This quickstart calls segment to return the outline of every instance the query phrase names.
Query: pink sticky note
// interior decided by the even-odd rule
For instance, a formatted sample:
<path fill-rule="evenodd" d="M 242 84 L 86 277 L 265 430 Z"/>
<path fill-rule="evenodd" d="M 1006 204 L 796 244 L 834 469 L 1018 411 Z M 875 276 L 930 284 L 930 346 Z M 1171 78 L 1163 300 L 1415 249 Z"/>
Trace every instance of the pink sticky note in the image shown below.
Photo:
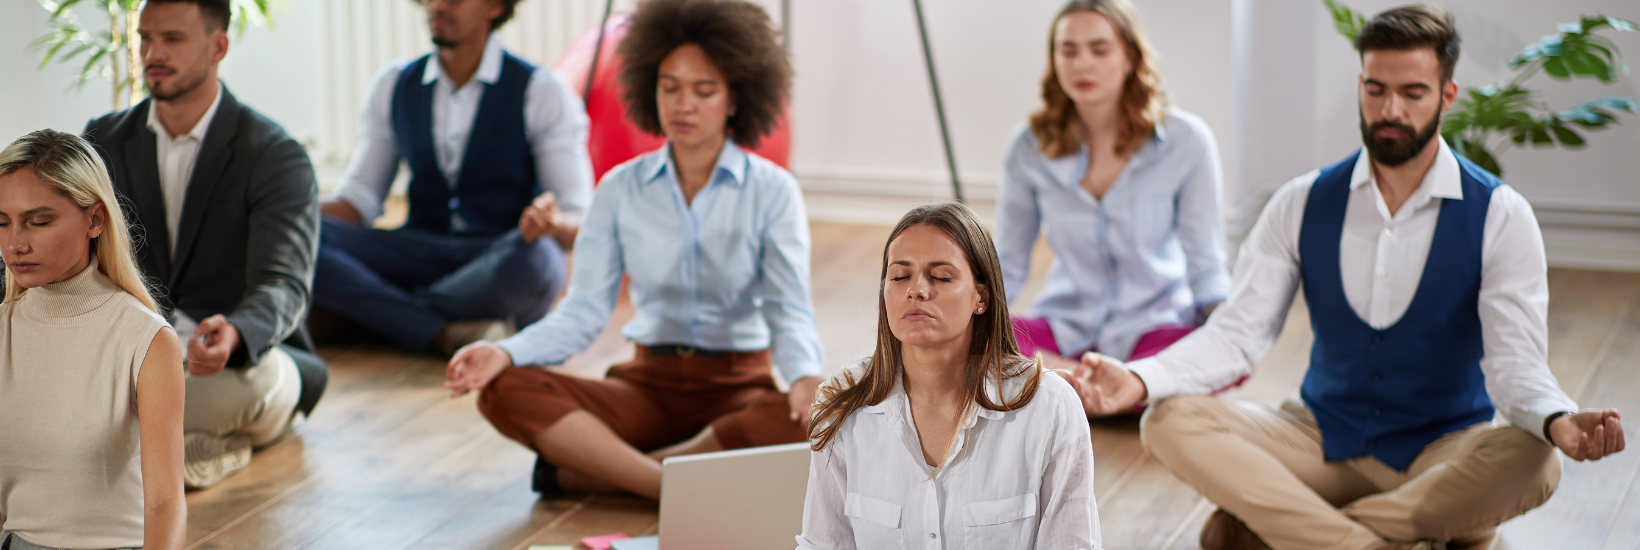
<path fill-rule="evenodd" d="M 611 546 L 612 541 L 631 538 L 620 531 L 612 534 L 599 536 L 586 537 L 581 539 L 580 543 L 592 550 L 609 550 Z"/>

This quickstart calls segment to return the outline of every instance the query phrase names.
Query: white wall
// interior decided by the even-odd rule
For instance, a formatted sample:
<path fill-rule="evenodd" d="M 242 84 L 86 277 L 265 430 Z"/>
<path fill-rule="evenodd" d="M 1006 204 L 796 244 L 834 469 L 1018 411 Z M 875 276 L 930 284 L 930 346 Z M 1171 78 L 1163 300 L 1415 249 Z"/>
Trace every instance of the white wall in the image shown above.
<path fill-rule="evenodd" d="M 792 38 L 795 65 L 793 171 L 812 188 L 949 196 L 947 171 L 910 1 L 830 0 L 823 2 L 794 2 Z M 1039 81 L 1045 69 L 1049 26 L 1061 0 L 947 0 L 924 2 L 925 15 L 961 178 L 970 196 L 991 197 L 1000 175 L 1002 155 L 1010 132 L 1039 106 Z M 1222 139 L 1230 124 L 1230 3 L 1220 0 L 1136 0 L 1149 35 L 1160 56 L 1164 85 L 1175 105 L 1202 116 Z"/>
<path fill-rule="evenodd" d="M 1238 99 L 1236 138 L 1246 153 L 1226 164 L 1238 164 L 1229 181 L 1233 222 L 1249 223 L 1261 200 L 1287 179 L 1340 158 L 1360 146 L 1355 84 L 1360 62 L 1349 43 L 1332 30 L 1330 18 L 1319 0 L 1236 0 L 1237 19 L 1250 21 L 1252 34 L 1237 33 L 1238 62 L 1249 69 L 1238 73 L 1238 91 L 1249 91 Z M 1640 154 L 1640 117 L 1624 114 L 1618 126 L 1585 134 L 1589 144 L 1583 151 L 1568 151 L 1556 148 L 1506 150 L 1500 158 L 1507 182 L 1531 200 L 1542 224 L 1551 265 L 1640 271 Z M 1543 35 L 1554 32 L 1556 23 L 1576 21 L 1580 14 L 1602 13 L 1640 21 L 1640 4 L 1611 0 L 1563 0 L 1555 2 L 1448 0 L 1441 3 L 1453 12 L 1464 42 L 1455 78 L 1461 86 L 1479 86 L 1514 77 L 1503 62 Z M 1528 87 L 1544 92 L 1539 98 L 1557 110 L 1606 93 L 1640 96 L 1640 79 L 1627 76 L 1611 87 L 1592 82 L 1562 83 L 1540 75 L 1528 81 Z M 1626 54 L 1640 56 L 1640 33 L 1608 33 Z M 1369 15 L 1402 3 L 1395 0 L 1347 0 L 1358 11 Z"/>
<path fill-rule="evenodd" d="M 1202 116 L 1214 130 L 1224 156 L 1229 219 L 1248 224 L 1269 191 L 1289 178 L 1337 159 L 1357 146 L 1354 80 L 1360 66 L 1351 47 L 1335 33 L 1320 0 L 1135 0 L 1161 60 L 1164 85 L 1175 105 Z M 948 197 L 950 190 L 910 2 L 883 0 L 792 1 L 794 171 L 808 189 Z M 426 51 L 421 18 L 405 0 L 288 0 L 274 30 L 252 29 L 236 41 L 220 73 L 239 98 L 279 121 L 311 150 L 323 177 L 333 178 L 353 146 L 358 103 L 371 76 L 385 61 Z M 970 198 L 993 196 L 1006 137 L 1037 105 L 1038 81 L 1045 67 L 1048 25 L 1061 0 L 924 0 L 924 6 L 961 175 Z M 1640 136 L 1640 117 L 1624 116 L 1622 126 L 1591 134 L 1585 151 L 1511 150 L 1502 157 L 1509 182 L 1533 201 L 1544 227 L 1551 259 L 1556 265 L 1640 269 Z M 65 91 L 73 68 L 58 64 L 36 71 L 38 54 L 22 50 L 45 29 L 45 11 L 32 1 L 0 1 L 0 139 L 42 127 L 78 131 L 87 119 L 109 109 L 107 81 L 91 81 L 78 93 Z M 1630 0 L 1443 0 L 1456 15 L 1466 43 L 1456 76 L 1464 86 L 1488 83 L 1508 76 L 1502 61 L 1561 22 L 1597 11 L 1640 21 L 1640 5 Z M 502 39 L 532 62 L 553 63 L 567 43 L 595 24 L 601 0 L 527 0 Z M 1615 86 L 1557 83 L 1541 77 L 1533 82 L 1551 105 L 1563 106 L 1604 93 L 1640 94 L 1640 79 L 1628 76 Z M 1640 33 L 1612 33 L 1624 51 L 1640 56 Z M 1374 13 L 1402 0 L 1348 0 L 1359 12 Z M 759 0 L 778 21 L 780 1 Z M 619 0 L 617 9 L 629 9 L 634 0 Z"/>

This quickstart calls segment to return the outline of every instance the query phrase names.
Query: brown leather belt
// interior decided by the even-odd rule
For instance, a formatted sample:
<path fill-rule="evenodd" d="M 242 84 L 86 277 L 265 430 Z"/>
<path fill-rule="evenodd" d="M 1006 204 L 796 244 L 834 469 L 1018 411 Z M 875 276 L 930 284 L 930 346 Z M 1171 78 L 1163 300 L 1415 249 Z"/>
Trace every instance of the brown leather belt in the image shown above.
<path fill-rule="evenodd" d="M 659 356 L 694 357 L 699 357 L 711 359 L 724 359 L 731 351 L 713 350 L 678 344 L 661 344 L 659 345 L 644 346 L 650 354 Z"/>

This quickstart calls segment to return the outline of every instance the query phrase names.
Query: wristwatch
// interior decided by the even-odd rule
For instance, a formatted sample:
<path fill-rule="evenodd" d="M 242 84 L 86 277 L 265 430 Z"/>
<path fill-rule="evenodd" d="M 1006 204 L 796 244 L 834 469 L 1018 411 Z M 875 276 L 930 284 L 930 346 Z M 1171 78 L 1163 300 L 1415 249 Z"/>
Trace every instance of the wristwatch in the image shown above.
<path fill-rule="evenodd" d="M 1545 439 L 1553 445 L 1555 444 L 1551 433 L 1549 429 L 1553 421 L 1564 415 L 1573 414 L 1575 411 L 1564 410 L 1549 414 L 1543 423 L 1542 432 L 1545 437 Z"/>

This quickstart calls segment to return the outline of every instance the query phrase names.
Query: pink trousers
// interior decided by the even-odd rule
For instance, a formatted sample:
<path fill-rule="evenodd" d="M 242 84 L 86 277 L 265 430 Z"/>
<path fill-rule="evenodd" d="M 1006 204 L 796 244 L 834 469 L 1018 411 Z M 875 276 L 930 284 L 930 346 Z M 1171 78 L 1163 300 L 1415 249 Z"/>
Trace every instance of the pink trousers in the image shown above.
<path fill-rule="evenodd" d="M 1068 357 L 1074 359 L 1084 351 L 1097 351 L 1097 349 L 1083 350 L 1074 350 L 1068 355 L 1060 350 L 1046 319 L 1017 317 L 1012 319 L 1013 329 L 1022 355 L 1032 357 L 1039 351 L 1045 354 Z M 1127 361 L 1142 359 L 1156 355 L 1195 330 L 1193 326 L 1166 326 L 1151 330 L 1140 337 Z"/>

